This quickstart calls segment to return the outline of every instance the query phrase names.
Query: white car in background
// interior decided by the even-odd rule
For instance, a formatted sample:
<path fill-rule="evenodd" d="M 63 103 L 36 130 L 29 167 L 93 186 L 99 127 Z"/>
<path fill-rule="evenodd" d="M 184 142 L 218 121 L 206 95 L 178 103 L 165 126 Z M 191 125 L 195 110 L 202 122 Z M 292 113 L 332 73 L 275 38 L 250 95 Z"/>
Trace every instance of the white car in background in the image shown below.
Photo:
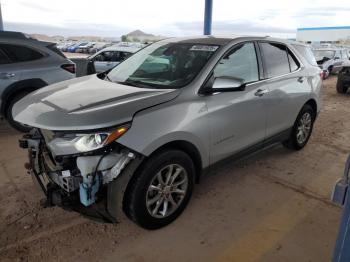
<path fill-rule="evenodd" d="M 114 45 L 104 49 L 89 57 L 89 62 L 90 66 L 92 64 L 94 68 L 96 73 L 99 73 L 104 72 L 112 68 L 113 68 L 128 57 L 142 48 L 142 46 L 140 45 Z"/>

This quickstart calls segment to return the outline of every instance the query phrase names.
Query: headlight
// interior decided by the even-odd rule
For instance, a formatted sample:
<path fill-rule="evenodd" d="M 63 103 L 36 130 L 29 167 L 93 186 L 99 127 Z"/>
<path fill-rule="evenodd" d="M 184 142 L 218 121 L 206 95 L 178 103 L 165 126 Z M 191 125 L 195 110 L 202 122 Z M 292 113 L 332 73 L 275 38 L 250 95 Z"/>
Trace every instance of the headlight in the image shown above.
<path fill-rule="evenodd" d="M 110 132 L 99 132 L 87 134 L 67 134 L 61 137 L 54 138 L 53 140 L 48 143 L 48 146 L 54 155 L 63 155 L 74 154 L 78 153 L 87 152 L 99 149 L 111 143 L 125 134 L 130 127 L 130 125 L 123 125 Z"/>

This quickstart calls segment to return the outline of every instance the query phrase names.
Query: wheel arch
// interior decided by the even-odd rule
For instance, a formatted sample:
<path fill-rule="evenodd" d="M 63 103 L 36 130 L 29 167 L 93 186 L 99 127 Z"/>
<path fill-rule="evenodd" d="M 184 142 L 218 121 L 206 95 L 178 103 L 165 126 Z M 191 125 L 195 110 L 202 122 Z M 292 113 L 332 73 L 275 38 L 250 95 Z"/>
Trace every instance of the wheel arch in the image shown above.
<path fill-rule="evenodd" d="M 317 103 L 315 99 L 312 98 L 308 100 L 305 104 L 306 106 L 306 104 L 311 106 L 314 112 L 315 113 L 314 118 L 316 118 L 318 110 Z"/>
<path fill-rule="evenodd" d="M 8 86 L 4 91 L 1 96 L 2 104 L 1 103 L 0 113 L 3 115 L 7 115 L 5 114 L 7 107 L 8 107 L 11 100 L 12 99 L 17 95 L 23 92 L 32 92 L 40 88 L 44 87 L 48 85 L 46 82 L 41 79 L 37 78 L 32 78 L 34 79 L 28 79 L 19 81 Z"/>
<path fill-rule="evenodd" d="M 202 171 L 202 167 L 203 163 L 202 162 L 202 158 L 198 149 L 194 144 L 185 140 L 176 140 L 174 141 L 168 142 L 160 146 L 153 151 L 148 157 L 150 157 L 155 154 L 161 151 L 169 149 L 177 149 L 182 151 L 189 155 L 193 162 L 195 169 L 195 181 L 199 183 L 200 176 Z"/>

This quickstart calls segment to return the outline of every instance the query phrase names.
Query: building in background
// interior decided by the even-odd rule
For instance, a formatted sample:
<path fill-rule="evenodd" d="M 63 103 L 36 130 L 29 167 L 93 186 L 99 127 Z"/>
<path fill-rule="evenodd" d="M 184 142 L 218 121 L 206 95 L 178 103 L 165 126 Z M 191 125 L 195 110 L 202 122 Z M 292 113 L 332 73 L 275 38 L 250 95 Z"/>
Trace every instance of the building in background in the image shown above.
<path fill-rule="evenodd" d="M 341 27 L 326 27 L 304 28 L 298 28 L 297 31 L 297 36 L 296 34 L 297 41 L 308 43 L 318 43 L 323 44 L 321 43 L 342 44 L 350 44 L 350 26 L 343 26 Z"/>

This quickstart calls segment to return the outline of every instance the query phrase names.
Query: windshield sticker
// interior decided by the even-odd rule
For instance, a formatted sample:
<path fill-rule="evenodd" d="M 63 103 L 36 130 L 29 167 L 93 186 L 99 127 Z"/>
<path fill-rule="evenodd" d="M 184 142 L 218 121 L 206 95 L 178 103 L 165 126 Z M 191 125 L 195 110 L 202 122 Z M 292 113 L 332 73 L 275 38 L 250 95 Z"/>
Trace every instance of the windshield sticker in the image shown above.
<path fill-rule="evenodd" d="M 219 47 L 219 46 L 203 45 L 195 45 L 191 47 L 190 51 L 202 51 L 215 52 Z"/>

